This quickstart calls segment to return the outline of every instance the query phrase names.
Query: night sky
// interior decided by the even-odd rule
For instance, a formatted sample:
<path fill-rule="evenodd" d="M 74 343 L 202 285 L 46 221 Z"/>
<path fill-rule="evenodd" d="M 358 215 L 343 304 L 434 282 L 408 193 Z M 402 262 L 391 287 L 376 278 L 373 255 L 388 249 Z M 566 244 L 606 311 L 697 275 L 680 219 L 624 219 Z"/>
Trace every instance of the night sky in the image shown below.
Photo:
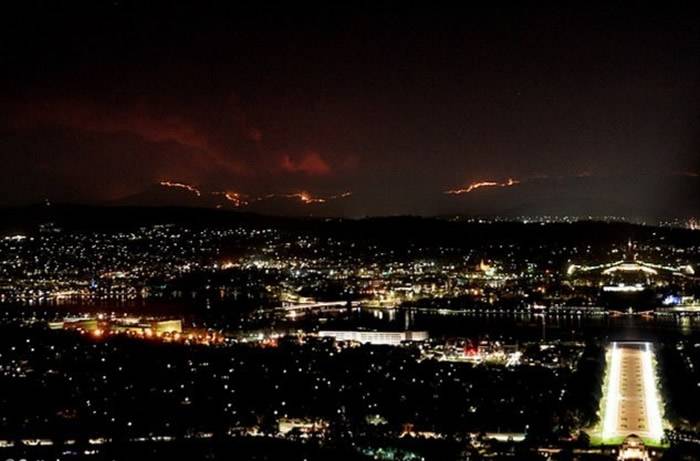
<path fill-rule="evenodd" d="M 357 216 L 397 214 L 550 214 L 700 215 L 700 17 L 690 10 L 661 11 L 619 6 L 594 10 L 490 7 L 450 10 L 429 6 L 401 11 L 390 7 L 320 8 L 302 4 L 291 7 L 210 7 L 146 2 L 96 1 L 70 5 L 66 2 L 18 2 L 0 12 L 0 206 L 38 203 L 175 204 L 235 207 L 222 193 L 237 194 L 247 205 L 239 208 L 275 213 Z M 162 180 L 192 185 L 197 191 L 158 185 Z"/>

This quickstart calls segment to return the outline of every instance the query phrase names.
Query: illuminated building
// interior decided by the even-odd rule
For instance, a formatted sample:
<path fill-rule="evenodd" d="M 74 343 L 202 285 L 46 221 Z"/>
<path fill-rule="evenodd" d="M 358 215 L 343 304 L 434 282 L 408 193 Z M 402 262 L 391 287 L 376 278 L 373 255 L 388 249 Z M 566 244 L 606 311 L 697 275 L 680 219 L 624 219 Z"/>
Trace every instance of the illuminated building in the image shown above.
<path fill-rule="evenodd" d="M 72 330 L 79 330 L 87 332 L 90 332 L 98 330 L 98 320 L 94 318 L 68 318 L 61 322 L 53 322 L 48 326 L 52 329 L 58 329 L 60 328 Z M 59 328 L 59 323 L 61 325 Z"/>
<path fill-rule="evenodd" d="M 695 272 L 692 266 L 688 265 L 673 267 L 675 266 L 667 266 L 645 262 L 637 259 L 636 255 L 633 251 L 633 247 L 630 241 L 624 259 L 610 263 L 592 266 L 579 265 L 573 264 L 568 267 L 567 271 L 567 275 L 571 277 L 577 276 L 581 277 L 587 274 L 597 274 L 610 277 L 627 274 L 637 275 L 648 280 L 654 277 L 672 276 L 685 277 L 695 276 Z"/>
<path fill-rule="evenodd" d="M 654 289 L 674 284 L 682 284 L 693 279 L 695 272 L 691 265 L 671 266 L 642 261 L 638 259 L 631 242 L 627 246 L 625 257 L 619 261 L 597 265 L 585 265 L 571 264 L 568 268 L 566 273 L 569 283 L 576 288 L 580 289 L 591 288 L 599 289 L 603 303 L 609 305 L 621 305 L 625 307 L 647 305 L 658 303 L 654 298 Z"/>
<path fill-rule="evenodd" d="M 642 439 L 635 435 L 627 436 L 620 448 L 618 459 L 620 461 L 648 461 L 650 459 Z"/>
<path fill-rule="evenodd" d="M 172 320 L 161 320 L 152 322 L 151 327 L 155 333 L 182 333 L 182 321 L 179 319 L 174 319 Z"/>
<path fill-rule="evenodd" d="M 145 336 L 182 333 L 182 321 L 178 319 L 146 320 L 134 317 L 127 317 L 115 319 L 107 319 L 86 317 L 82 318 L 67 318 L 62 321 L 49 322 L 47 326 L 51 329 L 56 329 L 77 330 L 85 332 L 101 334 L 106 331 L 114 333 L 130 333 Z"/>
<path fill-rule="evenodd" d="M 425 341 L 429 337 L 427 331 L 407 331 L 399 332 L 377 331 L 339 331 L 323 330 L 318 333 L 320 337 L 331 337 L 338 341 L 349 341 L 363 343 L 367 343 L 375 345 L 399 345 L 404 341 Z"/>
<path fill-rule="evenodd" d="M 321 433 L 328 429 L 328 422 L 322 419 L 308 418 L 280 418 L 279 423 L 279 434 L 287 434 L 293 431 L 297 431 L 304 436 Z"/>
<path fill-rule="evenodd" d="M 139 319 L 131 318 L 126 319 L 120 320 L 111 325 L 112 330 L 117 333 L 125 333 L 129 332 L 141 335 L 149 335 L 154 334 L 158 335 L 168 333 L 182 333 L 182 323 L 180 319 L 168 320 L 161 320 L 143 321 Z"/>

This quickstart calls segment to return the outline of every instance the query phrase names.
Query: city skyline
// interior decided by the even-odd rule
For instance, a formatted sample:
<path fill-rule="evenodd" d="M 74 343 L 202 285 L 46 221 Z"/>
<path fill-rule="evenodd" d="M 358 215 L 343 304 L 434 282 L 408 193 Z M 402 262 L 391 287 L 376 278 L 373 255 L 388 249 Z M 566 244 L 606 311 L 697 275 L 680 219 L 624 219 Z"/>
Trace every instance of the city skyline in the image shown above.
<path fill-rule="evenodd" d="M 223 2 L 139 0 L 27 0 L 3 4 L 0 25 L 0 459 L 106 461 L 145 459 L 331 461 L 700 461 L 700 15 L 691 6 L 629 2 L 564 4 L 486 2 L 453 6 L 356 1 L 318 6 L 308 2 Z"/>

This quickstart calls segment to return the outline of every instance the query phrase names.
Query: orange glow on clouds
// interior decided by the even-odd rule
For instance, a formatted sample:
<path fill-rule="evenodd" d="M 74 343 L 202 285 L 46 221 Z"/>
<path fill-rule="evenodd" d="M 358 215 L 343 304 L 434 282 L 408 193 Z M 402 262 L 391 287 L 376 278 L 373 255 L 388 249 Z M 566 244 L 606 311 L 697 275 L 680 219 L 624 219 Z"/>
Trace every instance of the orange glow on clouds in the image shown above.
<path fill-rule="evenodd" d="M 318 152 L 311 151 L 304 154 L 298 159 L 293 158 L 289 155 L 284 155 L 281 160 L 281 168 L 287 172 L 296 173 L 304 173 L 308 175 L 325 175 L 331 172 L 330 166 L 326 160 L 322 158 Z"/>
<path fill-rule="evenodd" d="M 132 102 L 122 106 L 109 109 L 93 101 L 66 99 L 51 99 L 40 104 L 26 105 L 21 104 L 16 107 L 14 115 L 14 123 L 17 128 L 28 128 L 48 124 L 82 131 L 105 134 L 118 134 L 127 133 L 152 143 L 175 143 L 201 153 L 200 160 L 194 162 L 193 166 L 210 165 L 214 168 L 221 169 L 233 174 L 247 174 L 251 166 L 232 156 L 227 148 L 209 142 L 212 137 L 210 131 L 201 127 L 189 117 L 174 114 L 165 115 L 141 102 Z M 239 116 L 240 121 L 232 129 L 236 132 L 247 131 L 247 139 L 257 143 L 262 137 L 262 131 L 244 124 L 243 116 Z M 241 112 L 236 105 L 230 109 L 235 112 Z"/>
<path fill-rule="evenodd" d="M 456 189 L 448 190 L 443 193 L 447 194 L 454 195 L 459 195 L 472 192 L 476 190 L 481 188 L 492 187 L 510 187 L 515 185 L 520 184 L 520 181 L 512 178 L 508 178 L 507 181 L 503 182 L 491 181 L 493 180 L 475 182 L 468 185 L 462 188 Z"/>

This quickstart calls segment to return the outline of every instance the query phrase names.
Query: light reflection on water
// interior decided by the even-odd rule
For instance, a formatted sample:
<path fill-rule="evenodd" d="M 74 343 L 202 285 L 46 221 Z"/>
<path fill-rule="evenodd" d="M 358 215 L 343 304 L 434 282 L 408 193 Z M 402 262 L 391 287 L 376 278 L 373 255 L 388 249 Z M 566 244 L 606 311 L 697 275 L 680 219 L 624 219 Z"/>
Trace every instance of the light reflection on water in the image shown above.
<path fill-rule="evenodd" d="M 609 340 L 656 340 L 660 341 L 684 338 L 700 338 L 700 317 L 692 317 L 672 315 L 631 315 L 595 314 L 544 315 L 531 313 L 464 313 L 443 315 L 433 312 L 418 312 L 401 309 L 388 310 L 362 309 L 334 320 L 333 324 L 338 327 L 352 328 L 429 330 L 431 336 L 500 337 L 510 337 L 516 339 L 555 339 L 574 340 L 592 337 Z"/>
<path fill-rule="evenodd" d="M 295 329 L 315 330 L 320 329 L 426 330 L 434 337 L 510 338 L 517 340 L 555 339 L 576 340 L 586 338 L 598 338 L 604 340 L 634 340 L 667 341 L 683 338 L 700 341 L 700 318 L 667 314 L 652 316 L 648 315 L 580 314 L 553 314 L 545 315 L 527 312 L 449 313 L 442 311 L 420 311 L 408 309 L 386 309 L 366 308 L 342 309 L 332 312 L 314 312 L 292 319 L 284 318 L 271 313 L 258 316 L 257 320 L 251 320 L 251 311 L 222 302 L 213 310 L 206 309 L 200 298 L 199 302 L 178 302 L 145 300 L 96 302 L 50 303 L 31 307 L 18 305 L 7 307 L 8 311 L 21 312 L 25 315 L 30 311 L 41 312 L 45 315 L 63 315 L 80 312 L 122 312 L 134 315 L 153 315 L 182 317 L 185 321 L 220 330 L 238 330 L 252 328 Z"/>

